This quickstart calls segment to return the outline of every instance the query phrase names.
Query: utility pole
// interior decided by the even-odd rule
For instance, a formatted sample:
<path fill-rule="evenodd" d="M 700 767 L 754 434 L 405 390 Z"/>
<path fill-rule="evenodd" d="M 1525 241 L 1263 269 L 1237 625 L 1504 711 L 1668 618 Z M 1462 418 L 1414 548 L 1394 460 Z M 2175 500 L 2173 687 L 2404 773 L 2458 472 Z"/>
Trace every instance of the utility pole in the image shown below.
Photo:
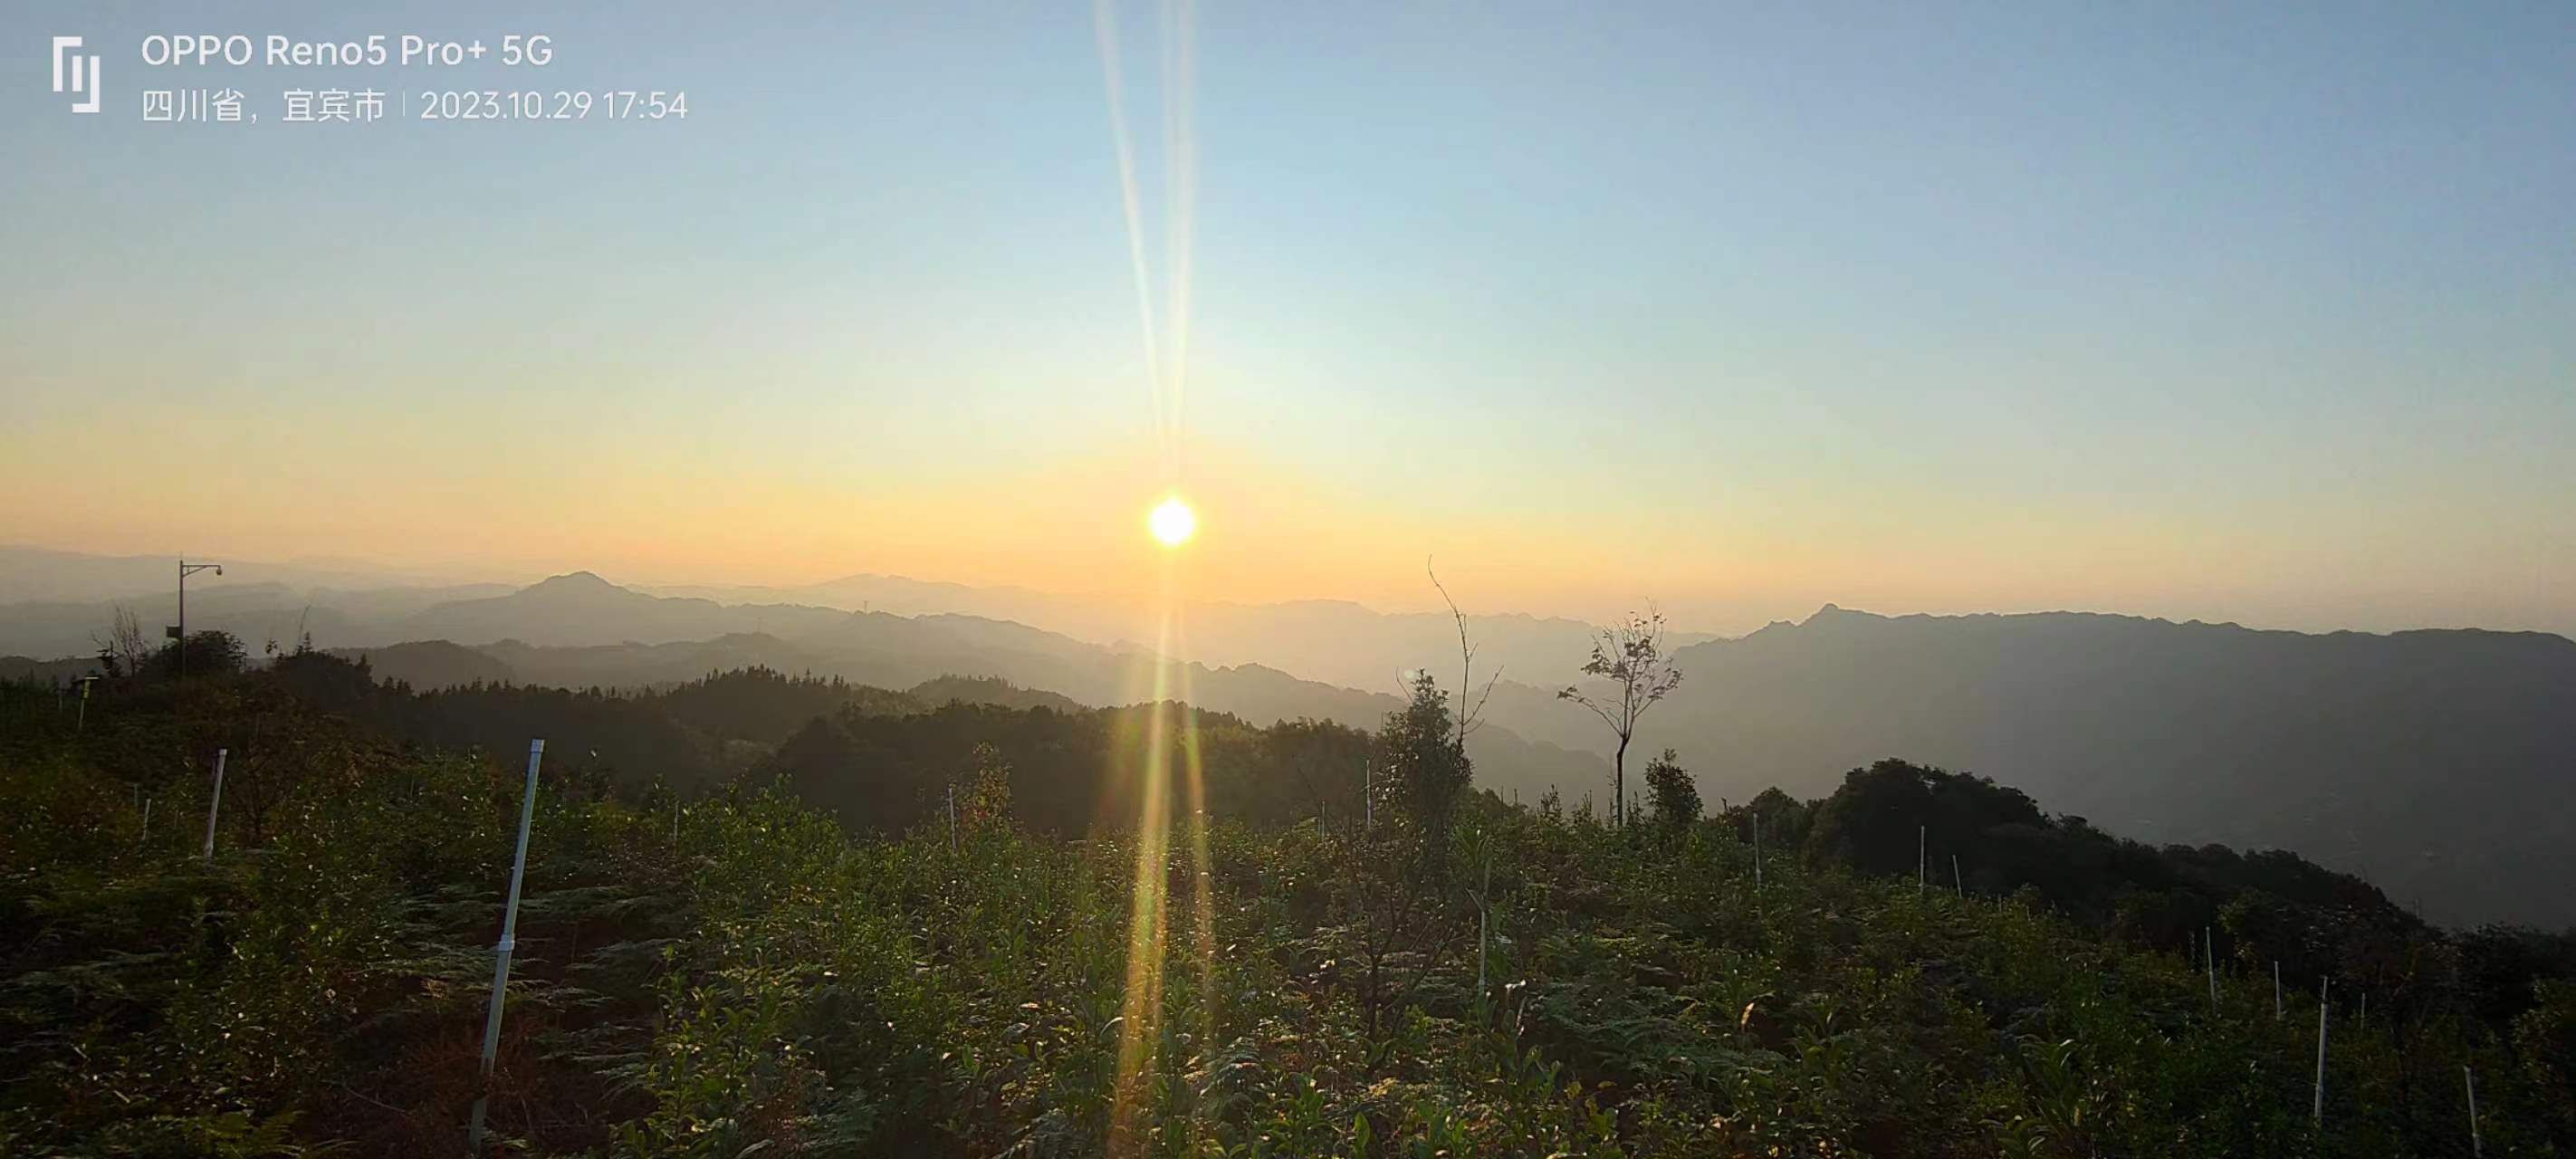
<path fill-rule="evenodd" d="M 185 582 L 188 576 L 197 572 L 210 569 L 219 577 L 223 574 L 221 565 L 212 563 L 190 564 L 182 558 L 178 564 L 178 624 L 171 630 L 178 642 L 178 678 L 184 683 L 186 672 Z"/>
<path fill-rule="evenodd" d="M 471 1110 L 469 1129 L 469 1155 L 481 1156 L 490 1082 L 495 1065 L 511 958 L 515 948 L 515 921 L 518 912 L 544 740 L 533 739 L 530 745 L 516 849 L 505 910 L 505 922 L 496 950 L 496 969 L 481 1052 L 479 1092 Z"/>
<path fill-rule="evenodd" d="M 213 786 L 203 844 L 203 858 L 210 863 L 214 853 L 217 821 L 228 749 L 219 748 L 215 764 Z"/>

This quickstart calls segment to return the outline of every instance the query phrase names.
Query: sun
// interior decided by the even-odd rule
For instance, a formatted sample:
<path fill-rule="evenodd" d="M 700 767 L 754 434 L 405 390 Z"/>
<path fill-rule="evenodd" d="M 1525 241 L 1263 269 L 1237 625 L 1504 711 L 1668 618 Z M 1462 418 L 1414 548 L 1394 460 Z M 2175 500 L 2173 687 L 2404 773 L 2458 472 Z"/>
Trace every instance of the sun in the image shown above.
<path fill-rule="evenodd" d="M 1191 539 L 1196 530 L 1197 520 L 1193 509 L 1176 495 L 1167 498 L 1149 514 L 1149 529 L 1154 538 L 1168 548 L 1176 548 Z"/>

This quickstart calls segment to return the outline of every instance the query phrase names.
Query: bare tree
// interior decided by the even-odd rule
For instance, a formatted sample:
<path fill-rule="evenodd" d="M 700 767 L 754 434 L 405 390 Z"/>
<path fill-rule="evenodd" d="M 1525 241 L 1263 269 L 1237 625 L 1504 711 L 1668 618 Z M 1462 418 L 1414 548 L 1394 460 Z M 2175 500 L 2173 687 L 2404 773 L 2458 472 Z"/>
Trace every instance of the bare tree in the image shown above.
<path fill-rule="evenodd" d="M 1611 727 L 1618 740 L 1614 762 L 1614 823 L 1624 825 L 1627 817 L 1624 789 L 1624 758 L 1642 713 L 1677 687 L 1683 676 L 1664 649 L 1665 619 L 1650 607 L 1646 613 L 1633 613 L 1622 623 L 1598 630 L 1590 657 L 1580 671 L 1607 685 L 1592 694 L 1573 684 L 1559 691 L 1557 698 L 1574 702 L 1596 713 Z"/>
<path fill-rule="evenodd" d="M 1501 673 L 1499 665 L 1495 670 L 1482 690 L 1470 701 L 1473 662 L 1476 650 L 1470 641 L 1468 627 L 1462 613 L 1432 568 L 1430 559 L 1426 556 L 1426 574 L 1451 611 L 1457 627 L 1461 652 L 1462 675 L 1457 698 L 1456 722 L 1458 743 L 1462 750 L 1468 736 L 1482 723 L 1481 714 Z"/>
<path fill-rule="evenodd" d="M 135 613 L 121 604 L 114 607 L 110 635 L 103 640 L 93 632 L 92 639 L 99 649 L 98 655 L 110 679 L 140 675 L 152 657 L 154 650 L 144 637 Z"/>

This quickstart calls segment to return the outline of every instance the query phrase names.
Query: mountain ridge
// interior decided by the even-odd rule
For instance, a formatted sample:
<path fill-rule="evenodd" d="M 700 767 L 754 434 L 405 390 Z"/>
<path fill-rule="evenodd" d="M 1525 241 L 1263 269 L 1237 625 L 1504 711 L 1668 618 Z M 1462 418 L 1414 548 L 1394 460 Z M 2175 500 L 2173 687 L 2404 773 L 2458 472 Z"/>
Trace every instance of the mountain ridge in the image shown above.
<path fill-rule="evenodd" d="M 1817 796 L 1844 770 L 1896 755 L 2006 779 L 2130 834 L 2292 848 L 2420 901 L 2444 918 L 2576 921 L 2576 903 L 2496 900 L 2482 884 L 2500 876 L 2576 878 L 2576 827 L 2561 818 L 2576 775 L 2576 724 L 2558 723 L 2576 697 L 2576 641 L 2546 631 L 2463 628 L 2314 632 L 2088 611 L 1881 615 L 1828 602 L 1799 622 L 1780 621 L 1740 637 L 1670 639 L 1684 683 L 1640 722 L 1631 758 L 1673 747 L 1711 800 L 1744 799 L 1768 785 Z M 652 685 L 753 664 L 899 689 L 944 676 L 991 676 L 1095 706 L 1132 703 L 1154 694 L 1152 652 L 1130 641 L 1107 645 L 990 614 L 945 610 L 914 615 L 652 595 L 582 570 L 500 594 L 433 602 L 374 629 L 270 587 L 231 585 L 190 601 L 192 626 L 233 628 L 255 649 L 308 627 L 325 648 L 379 650 L 392 678 L 509 679 L 571 687 Z M 1495 687 L 1485 715 L 1492 787 L 1608 801 L 1610 732 L 1555 693 L 1576 676 L 1589 628 L 1574 622 L 1487 652 L 1483 628 L 1500 617 L 1468 621 Z M 1373 642 L 1378 666 L 1351 684 L 1319 679 L 1295 658 L 1200 656 L 1179 671 L 1195 703 L 1258 721 L 1308 716 L 1366 727 L 1393 708 L 1404 670 L 1426 667 L 1454 678 L 1457 624 L 1445 615 L 1380 616 L 1334 601 L 1325 616 L 1375 616 L 1326 633 L 1291 610 L 1262 612 L 1317 636 L 1413 631 L 1411 638 Z M 2484 832 L 2481 808 L 2518 818 L 2501 840 Z M 9 642 L 9 617 L 25 604 L 0 607 L 0 651 L 45 652 Z M 405 639 L 465 646 L 472 656 L 405 645 Z M 86 639 L 54 653 L 89 653 Z"/>
<path fill-rule="evenodd" d="M 2168 834 L 2247 847 L 2282 846 L 2366 876 L 2396 894 L 2420 893 L 2432 911 L 2452 920 L 2576 921 L 2576 900 L 2489 889 L 2492 880 L 2576 879 L 2576 831 L 2563 806 L 2576 787 L 2575 642 L 2554 633 L 2451 628 L 2313 633 L 2096 613 L 2029 613 L 1888 617 L 1836 609 L 1798 624 L 1675 650 L 1686 677 L 1669 702 L 1648 715 L 1638 743 L 1674 747 L 1700 762 L 1708 789 L 1740 798 L 1770 784 L 1812 795 L 1837 772 L 1893 753 L 1993 776 L 2142 838 Z M 1563 738 L 1508 715 L 1539 740 Z"/>

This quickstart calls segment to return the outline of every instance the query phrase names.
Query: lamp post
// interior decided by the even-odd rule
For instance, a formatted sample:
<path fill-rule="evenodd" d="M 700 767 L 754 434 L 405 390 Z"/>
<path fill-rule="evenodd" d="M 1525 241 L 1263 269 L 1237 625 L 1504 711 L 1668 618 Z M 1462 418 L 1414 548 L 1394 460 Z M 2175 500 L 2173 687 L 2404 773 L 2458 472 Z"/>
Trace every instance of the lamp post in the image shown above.
<path fill-rule="evenodd" d="M 178 623 L 172 630 L 178 642 L 178 678 L 184 683 L 187 639 L 185 628 L 185 582 L 188 576 L 197 572 L 210 569 L 218 576 L 222 575 L 222 565 L 213 563 L 190 563 L 182 558 L 178 564 Z"/>

